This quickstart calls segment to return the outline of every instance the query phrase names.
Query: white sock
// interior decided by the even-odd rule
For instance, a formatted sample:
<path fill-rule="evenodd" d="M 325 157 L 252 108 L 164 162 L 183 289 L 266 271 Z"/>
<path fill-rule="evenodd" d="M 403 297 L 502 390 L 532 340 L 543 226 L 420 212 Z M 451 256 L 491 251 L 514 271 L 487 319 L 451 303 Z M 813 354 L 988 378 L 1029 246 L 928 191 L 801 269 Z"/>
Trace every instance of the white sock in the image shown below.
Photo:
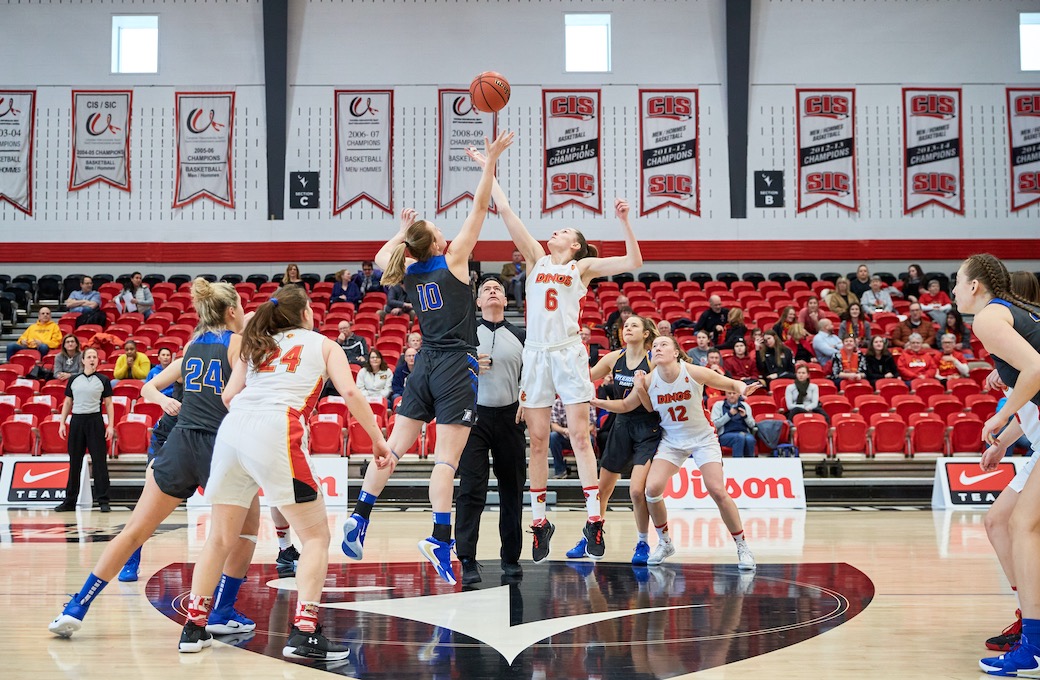
<path fill-rule="evenodd" d="M 279 550 L 284 550 L 293 545 L 290 533 L 290 526 L 284 527 L 275 527 Z"/>
<path fill-rule="evenodd" d="M 601 508 L 598 486 L 592 486 L 590 487 L 584 487 L 583 491 L 585 495 L 585 499 L 586 507 L 589 518 L 598 517 L 600 516 Z"/>
<path fill-rule="evenodd" d="M 660 541 L 664 543 L 670 543 L 671 541 L 670 537 L 668 533 L 668 526 L 667 522 L 660 526 L 655 526 L 658 536 Z"/>
<path fill-rule="evenodd" d="M 643 533 L 639 532 L 641 533 L 637 533 L 637 541 L 640 542 L 644 542 L 644 543 L 648 541 L 648 533 Z"/>
<path fill-rule="evenodd" d="M 532 514 L 533 521 L 536 522 L 546 518 L 546 489 L 532 489 L 530 491 Z"/>

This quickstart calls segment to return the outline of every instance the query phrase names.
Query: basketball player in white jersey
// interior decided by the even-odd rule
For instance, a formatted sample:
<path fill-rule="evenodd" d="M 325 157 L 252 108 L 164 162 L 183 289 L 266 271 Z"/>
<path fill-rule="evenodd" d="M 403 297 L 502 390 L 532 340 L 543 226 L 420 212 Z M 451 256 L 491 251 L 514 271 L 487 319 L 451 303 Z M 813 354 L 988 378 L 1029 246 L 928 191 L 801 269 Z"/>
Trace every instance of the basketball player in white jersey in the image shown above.
<path fill-rule="evenodd" d="M 198 652 L 212 643 L 204 627 L 223 560 L 239 536 L 249 505 L 261 487 L 269 503 L 278 507 L 301 539 L 302 548 L 296 572 L 298 603 L 292 628 L 282 652 L 286 657 L 338 661 L 347 657 L 348 649 L 331 643 L 321 632 L 316 613 L 327 571 L 330 538 L 325 503 L 309 458 L 308 418 L 317 404 L 325 380 L 329 377 L 373 442 L 375 465 L 382 467 L 390 465 L 390 451 L 366 399 L 355 386 L 346 357 L 337 344 L 313 331 L 313 316 L 305 290 L 292 286 L 280 289 L 269 301 L 261 305 L 243 332 L 240 357 L 222 394 L 229 411 L 218 431 L 206 495 L 213 505 L 210 535 L 195 566 L 191 594 L 187 602 L 187 618 L 179 646 L 180 652 Z"/>
<path fill-rule="evenodd" d="M 664 490 L 672 476 L 681 470 L 685 459 L 692 457 L 701 473 L 706 489 L 718 507 L 721 515 L 736 544 L 739 568 L 743 570 L 756 569 L 755 560 L 745 541 L 741 518 L 735 503 L 726 490 L 721 449 L 716 432 L 703 407 L 703 386 L 707 385 L 723 391 L 732 391 L 748 397 L 759 386 L 731 379 L 706 368 L 692 365 L 673 337 L 663 336 L 655 340 L 652 347 L 652 356 L 655 367 L 650 374 L 637 373 L 634 388 L 624 400 L 594 400 L 593 405 L 617 413 L 626 412 L 636 408 L 657 411 L 661 419 L 662 438 L 646 479 L 646 497 L 648 509 L 660 540 L 647 562 L 651 566 L 657 565 L 676 552 L 668 533 L 667 512 L 663 499 Z"/>

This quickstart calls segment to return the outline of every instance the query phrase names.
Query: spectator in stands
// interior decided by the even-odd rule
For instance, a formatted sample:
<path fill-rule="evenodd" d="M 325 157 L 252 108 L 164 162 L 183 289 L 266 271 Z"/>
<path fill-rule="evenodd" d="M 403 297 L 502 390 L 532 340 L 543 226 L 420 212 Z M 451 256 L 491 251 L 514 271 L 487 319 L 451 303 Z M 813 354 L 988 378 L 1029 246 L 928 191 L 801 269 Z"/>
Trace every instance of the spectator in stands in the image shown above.
<path fill-rule="evenodd" d="M 611 351 L 623 348 L 622 333 L 624 324 L 634 313 L 631 307 L 626 306 L 619 306 L 617 320 L 613 326 L 608 329 L 608 337 Z"/>
<path fill-rule="evenodd" d="M 579 335 L 583 344 L 586 348 L 589 358 L 589 363 L 590 367 L 598 363 L 600 356 L 604 349 L 600 344 L 591 342 L 592 335 L 591 328 L 585 324 L 579 327 Z"/>
<path fill-rule="evenodd" d="M 607 317 L 603 325 L 603 327 L 608 336 L 615 334 L 616 329 L 619 325 L 620 307 L 630 307 L 629 299 L 625 295 L 621 294 L 614 299 L 615 308 Z"/>
<path fill-rule="evenodd" d="M 955 336 L 957 347 L 964 352 L 966 356 L 972 357 L 971 334 L 968 330 L 958 309 L 954 305 L 946 314 L 945 326 L 942 330 L 942 334 L 951 334 Z"/>
<path fill-rule="evenodd" d="M 743 311 L 738 307 L 734 307 L 729 310 L 727 317 L 727 321 L 722 342 L 717 345 L 720 349 L 732 349 L 735 343 L 739 339 L 744 339 L 746 344 L 749 335 Z"/>
<path fill-rule="evenodd" d="M 871 346 L 864 358 L 866 379 L 874 386 L 880 378 L 898 378 L 898 369 L 894 358 L 888 350 L 888 339 L 880 335 L 872 337 Z"/>
<path fill-rule="evenodd" d="M 170 349 L 164 347 L 158 351 L 157 358 L 159 363 L 151 368 L 144 381 L 149 381 L 160 373 L 172 362 L 172 353 Z M 167 397 L 174 398 L 175 387 L 177 387 L 177 383 L 175 382 L 159 392 Z"/>
<path fill-rule="evenodd" d="M 566 409 L 559 397 L 557 397 L 551 409 L 549 448 L 552 455 L 554 472 L 553 479 L 563 479 L 568 477 L 570 473 L 563 455 L 563 450 L 571 447 L 567 425 Z M 596 429 L 595 408 L 589 406 L 589 415 L 590 423 L 589 430 L 593 441 L 595 441 Z"/>
<path fill-rule="evenodd" d="M 667 320 L 663 319 L 657 323 L 657 329 L 660 336 L 666 336 L 671 337 L 673 333 L 672 330 L 671 323 Z"/>
<path fill-rule="evenodd" d="M 892 328 L 891 335 L 892 346 L 902 348 L 908 344 L 909 338 L 912 334 L 919 334 L 926 345 L 930 346 L 934 343 L 935 331 L 931 320 L 923 315 L 922 306 L 917 302 L 910 304 L 908 317 Z"/>
<path fill-rule="evenodd" d="M 76 315 L 76 327 L 93 323 L 104 326 L 106 322 L 105 316 L 101 309 L 102 300 L 100 294 L 92 289 L 92 277 L 86 276 L 81 279 L 79 291 L 73 291 L 65 303 L 69 314 Z"/>
<path fill-rule="evenodd" d="M 841 350 L 834 356 L 831 371 L 831 377 L 839 387 L 842 380 L 858 381 L 864 379 L 866 374 L 865 358 L 858 350 L 855 336 L 850 335 L 843 338 Z"/>
<path fill-rule="evenodd" d="M 724 368 L 723 369 L 721 354 L 719 350 L 715 348 L 712 348 L 708 351 L 707 360 L 705 367 L 716 372 L 721 375 L 726 375 Z"/>
<path fill-rule="evenodd" d="M 406 341 L 405 349 L 410 348 L 414 349 L 417 352 L 421 350 L 422 344 L 422 334 L 419 332 L 412 332 L 407 336 Z"/>
<path fill-rule="evenodd" d="M 852 294 L 861 299 L 864 293 L 871 288 L 871 278 L 867 264 L 860 264 L 857 269 L 855 278 L 850 281 L 849 289 Z"/>
<path fill-rule="evenodd" d="M 363 298 L 367 293 L 374 292 L 386 292 L 381 284 L 382 272 L 376 269 L 371 261 L 362 261 L 361 271 L 355 274 L 353 281 L 358 287 Z"/>
<path fill-rule="evenodd" d="M 363 366 L 358 373 L 356 381 L 358 388 L 369 402 L 380 402 L 390 397 L 394 375 L 390 370 L 381 352 L 373 347 L 368 354 L 368 360 L 367 365 Z"/>
<path fill-rule="evenodd" d="M 413 322 L 416 316 L 412 305 L 408 300 L 403 284 L 396 285 L 387 287 L 387 303 L 382 311 L 381 318 L 385 318 L 386 315 L 397 316 L 408 315 Z"/>
<path fill-rule="evenodd" d="M 871 317 L 878 312 L 893 312 L 893 303 L 889 292 L 883 288 L 883 282 L 879 276 L 875 275 L 870 280 L 868 290 L 861 295 L 860 301 L 862 309 L 867 315 Z"/>
<path fill-rule="evenodd" d="M 82 354 L 79 340 L 74 334 L 68 334 L 62 340 L 60 352 L 56 355 L 52 371 L 57 380 L 68 380 L 83 372 L 82 361 Z"/>
<path fill-rule="evenodd" d="M 798 323 L 793 323 L 788 330 L 788 337 L 784 345 L 791 350 L 795 362 L 807 362 L 816 363 L 816 358 L 815 353 L 811 339 L 803 326 Z"/>
<path fill-rule="evenodd" d="M 341 320 L 338 325 L 338 331 L 337 342 L 343 349 L 349 363 L 359 366 L 365 366 L 368 361 L 369 351 L 368 345 L 366 339 L 353 333 L 351 321 Z"/>
<path fill-rule="evenodd" d="M 148 286 L 143 283 L 143 278 L 141 272 L 136 271 L 132 273 L 130 283 L 125 287 L 124 292 L 129 294 L 131 298 L 125 305 L 127 311 L 136 311 L 142 313 L 146 320 L 152 314 L 154 305 L 154 299 Z M 130 301 L 136 309 L 130 309 Z"/>
<path fill-rule="evenodd" d="M 728 310 L 722 306 L 721 299 L 718 295 L 711 295 L 708 300 L 709 308 L 703 311 L 696 323 L 694 327 L 694 332 L 703 330 L 708 332 L 712 343 L 719 343 L 722 339 L 722 335 L 724 331 L 728 316 Z"/>
<path fill-rule="evenodd" d="M 840 317 L 846 311 L 853 302 L 858 302 L 859 298 L 851 294 L 849 290 L 849 281 L 844 277 L 839 277 L 835 282 L 835 288 L 827 295 L 826 302 L 829 310 Z"/>
<path fill-rule="evenodd" d="M 921 334 L 915 332 L 911 334 L 897 359 L 897 365 L 901 379 L 909 382 L 916 378 L 929 377 L 934 377 L 937 367 L 936 362 L 932 354 L 933 350 L 925 346 Z"/>
<path fill-rule="evenodd" d="M 917 302 L 919 297 L 924 291 L 924 273 L 919 264 L 910 264 L 907 271 L 907 278 L 903 288 L 903 294 L 906 300 L 910 302 Z"/>
<path fill-rule="evenodd" d="M 794 378 L 794 364 L 792 352 L 784 345 L 775 331 L 770 330 L 763 334 L 763 341 L 758 353 L 757 364 L 760 375 L 765 379 L 767 387 L 772 380 L 780 378 Z"/>
<path fill-rule="evenodd" d="M 854 337 L 859 347 L 868 347 L 871 335 L 871 331 L 870 324 L 863 315 L 861 305 L 857 302 L 853 302 L 849 307 L 841 316 L 838 335 L 843 340 L 849 336 Z"/>
<path fill-rule="evenodd" d="M 7 346 L 7 361 L 17 352 L 23 349 L 36 349 L 41 358 L 46 357 L 50 350 L 59 348 L 62 344 L 62 333 L 57 323 L 52 320 L 52 313 L 49 307 L 41 307 L 38 313 L 38 319 L 25 330 L 18 339 L 18 341 Z"/>
<path fill-rule="evenodd" d="M 733 347 L 733 354 L 723 360 L 723 367 L 727 376 L 737 380 L 748 381 L 752 380 L 764 384 L 759 373 L 756 360 L 752 353 L 749 353 L 747 341 L 738 338 Z"/>
<path fill-rule="evenodd" d="M 818 333 L 814 336 L 812 346 L 818 362 L 822 365 L 829 363 L 840 351 L 842 346 L 842 340 L 833 333 L 833 323 L 830 319 L 822 318 L 819 322 Z"/>
<path fill-rule="evenodd" d="M 803 325 L 807 332 L 814 335 L 818 332 L 818 325 L 821 318 L 819 308 L 819 299 L 815 297 L 806 298 L 806 306 L 798 312 L 797 321 Z"/>
<path fill-rule="evenodd" d="M 940 345 L 941 356 L 938 358 L 935 377 L 944 382 L 949 378 L 964 377 L 969 376 L 969 368 L 964 354 L 956 349 L 956 337 L 951 334 L 945 334 L 941 336 Z"/>
<path fill-rule="evenodd" d="M 919 297 L 918 301 L 922 308 L 936 324 L 944 325 L 946 318 L 946 314 L 952 307 L 951 301 L 948 295 L 940 289 L 940 284 L 938 280 L 933 279 L 928 282 L 927 291 L 922 293 Z"/>
<path fill-rule="evenodd" d="M 819 403 L 819 387 L 810 380 L 808 369 L 804 364 L 799 364 L 795 372 L 795 381 L 787 386 L 785 391 L 786 413 L 787 419 L 793 422 L 794 416 L 803 413 L 815 413 L 821 415 L 830 423 L 829 416 Z"/>
<path fill-rule="evenodd" d="M 402 396 L 407 379 L 413 369 L 417 350 L 411 347 L 408 347 L 398 362 L 393 375 L 391 393 L 391 404 L 395 401 L 397 397 Z"/>
<path fill-rule="evenodd" d="M 353 279 L 353 275 L 349 269 L 344 268 L 335 273 L 335 281 L 331 295 L 330 302 L 330 306 L 339 303 L 350 303 L 356 311 L 362 299 L 362 294 L 360 289 Z"/>
<path fill-rule="evenodd" d="M 523 305 L 526 277 L 526 264 L 520 251 L 515 248 L 512 255 L 512 261 L 503 265 L 501 272 L 501 277 L 505 283 L 507 296 L 513 303 L 516 309 L 521 311 L 524 309 Z"/>
<path fill-rule="evenodd" d="M 751 407 L 739 392 L 727 391 L 724 399 L 716 402 L 712 407 L 710 415 L 714 427 L 718 435 L 719 445 L 731 448 L 733 457 L 756 457 L 756 439 L 754 434 L 756 426 Z"/>
<path fill-rule="evenodd" d="M 138 352 L 136 342 L 129 338 L 124 344 L 123 348 L 126 352 L 117 358 L 113 372 L 113 379 L 118 380 L 128 379 L 145 380 L 152 368 L 148 357 L 142 352 Z"/>
<path fill-rule="evenodd" d="M 789 305 L 784 307 L 780 312 L 778 321 L 774 324 L 772 328 L 782 340 L 786 342 L 789 337 L 789 330 L 791 326 L 797 322 L 797 313 L 794 307 Z"/>
<path fill-rule="evenodd" d="M 710 337 L 706 331 L 702 330 L 697 332 L 695 336 L 696 342 L 696 346 L 692 348 L 688 351 L 688 355 L 694 364 L 702 367 L 707 365 L 707 358 L 708 352 L 711 348 Z"/>
<path fill-rule="evenodd" d="M 285 272 L 282 278 L 280 286 L 284 287 L 292 285 L 298 286 L 304 290 L 309 292 L 309 285 L 300 277 L 300 273 L 298 265 L 294 263 L 288 264 Z"/>
<path fill-rule="evenodd" d="M 749 347 L 749 353 L 757 354 L 763 345 L 763 332 L 760 328 L 756 327 L 751 330 L 752 341 Z"/>

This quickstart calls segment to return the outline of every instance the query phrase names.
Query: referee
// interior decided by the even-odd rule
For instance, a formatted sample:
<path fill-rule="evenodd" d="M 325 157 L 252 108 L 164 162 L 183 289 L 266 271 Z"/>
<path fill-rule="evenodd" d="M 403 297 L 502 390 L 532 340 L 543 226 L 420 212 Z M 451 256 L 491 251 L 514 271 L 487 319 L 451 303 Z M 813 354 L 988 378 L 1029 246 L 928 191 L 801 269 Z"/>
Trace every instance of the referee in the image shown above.
<path fill-rule="evenodd" d="M 110 511 L 109 498 L 109 480 L 106 442 L 112 439 L 114 423 L 114 411 L 112 403 L 112 387 L 108 378 L 96 372 L 99 361 L 98 353 L 93 347 L 83 351 L 83 373 L 76 376 L 67 384 L 59 429 L 59 437 L 67 438 L 70 463 L 65 499 L 55 510 L 61 512 L 74 511 L 80 488 L 80 476 L 85 452 L 89 450 L 93 467 L 95 494 L 101 512 L 106 513 Z M 108 415 L 108 426 L 103 422 L 102 407 Z M 71 411 L 72 417 L 66 433 L 66 420 Z"/>
<path fill-rule="evenodd" d="M 456 550 L 462 565 L 462 584 L 469 585 L 480 582 L 481 577 L 475 557 L 479 533 L 480 518 L 485 506 L 489 479 L 489 450 L 500 496 L 499 531 L 502 545 L 500 553 L 502 572 L 513 579 L 523 575 L 519 560 L 522 542 L 522 498 L 526 475 L 526 443 L 523 425 L 519 423 L 518 405 L 519 385 L 525 331 L 504 320 L 506 298 L 505 287 L 500 277 L 491 273 L 483 277 L 478 284 L 477 305 L 482 314 L 477 329 L 480 372 L 477 400 L 477 419 L 461 457 L 458 472 L 460 478 L 456 522 Z"/>

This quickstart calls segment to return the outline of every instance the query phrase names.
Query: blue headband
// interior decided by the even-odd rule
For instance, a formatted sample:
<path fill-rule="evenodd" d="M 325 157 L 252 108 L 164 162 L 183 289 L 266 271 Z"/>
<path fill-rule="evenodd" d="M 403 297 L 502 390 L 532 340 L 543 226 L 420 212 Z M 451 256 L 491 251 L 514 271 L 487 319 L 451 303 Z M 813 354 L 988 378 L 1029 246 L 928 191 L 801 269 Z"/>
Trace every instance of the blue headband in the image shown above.
<path fill-rule="evenodd" d="M 279 303 L 279 301 L 276 297 L 272 297 L 269 301 L 273 304 L 272 305 L 277 307 Z"/>

